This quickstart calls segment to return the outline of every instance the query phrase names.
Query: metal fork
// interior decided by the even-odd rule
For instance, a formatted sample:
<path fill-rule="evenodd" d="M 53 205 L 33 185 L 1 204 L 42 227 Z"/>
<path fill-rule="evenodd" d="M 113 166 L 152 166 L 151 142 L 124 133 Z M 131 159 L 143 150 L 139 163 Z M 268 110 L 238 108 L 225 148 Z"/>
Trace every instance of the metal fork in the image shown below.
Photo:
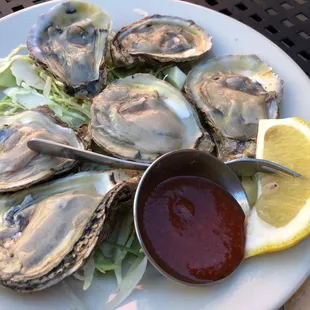
<path fill-rule="evenodd" d="M 27 144 L 28 147 L 35 152 L 56 157 L 66 158 L 86 162 L 90 162 L 110 166 L 114 168 L 118 168 L 140 170 L 145 171 L 149 166 L 149 164 L 130 161 L 116 158 L 92 152 L 79 149 L 71 146 L 65 145 L 42 139 L 32 139 Z M 260 159 L 248 158 L 242 158 L 226 162 L 224 163 L 238 176 L 253 176 L 256 172 L 273 173 L 282 173 L 296 177 L 302 176 L 300 174 L 280 165 L 270 161 Z"/>

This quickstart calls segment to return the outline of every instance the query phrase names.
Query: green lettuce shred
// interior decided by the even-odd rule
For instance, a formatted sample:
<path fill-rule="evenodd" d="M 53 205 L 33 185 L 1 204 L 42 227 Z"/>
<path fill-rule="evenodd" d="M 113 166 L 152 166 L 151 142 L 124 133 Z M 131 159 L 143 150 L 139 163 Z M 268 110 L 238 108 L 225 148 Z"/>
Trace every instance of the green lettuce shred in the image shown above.
<path fill-rule="evenodd" d="M 132 243 L 134 238 L 133 223 L 133 217 L 131 213 L 129 215 L 124 218 L 120 228 L 117 240 L 117 244 L 121 245 L 122 246 L 130 247 Z M 127 253 L 128 252 L 117 247 L 114 256 L 114 263 L 117 265 L 121 265 L 122 262 L 126 256 Z M 118 268 L 120 269 L 114 270 L 117 282 L 118 288 L 122 280 L 122 268 Z"/>
<path fill-rule="evenodd" d="M 102 273 L 107 273 L 105 272 L 115 270 L 121 267 L 118 265 L 114 264 L 112 260 L 104 256 L 100 251 L 101 250 L 96 250 L 94 255 L 95 261 L 95 267 L 98 271 Z"/>
<path fill-rule="evenodd" d="M 137 238 L 133 224 L 133 217 L 130 211 L 116 226 L 110 237 L 105 241 L 95 250 L 93 255 L 88 260 L 83 267 L 83 268 L 74 274 L 75 278 L 83 282 L 83 289 L 88 289 L 91 285 L 94 274 L 97 272 L 104 274 L 108 272 L 114 272 L 116 279 L 116 290 L 114 298 L 105 304 L 105 309 L 113 309 L 116 307 L 126 299 L 136 287 L 142 278 L 145 272 L 147 264 L 147 259 L 144 254 Z"/>
<path fill-rule="evenodd" d="M 23 110 L 35 108 L 41 105 L 46 105 L 50 107 L 58 117 L 68 124 L 71 128 L 77 128 L 84 124 L 88 124 L 90 117 L 90 109 L 91 101 L 87 99 L 79 99 L 70 96 L 64 92 L 64 85 L 46 73 L 46 71 L 36 66 L 31 58 L 27 55 L 19 55 L 20 52 L 26 49 L 26 45 L 20 45 L 5 58 L 0 59 L 0 89 L 5 96 L 0 102 L 0 115 L 12 115 L 19 113 Z"/>
<path fill-rule="evenodd" d="M 147 259 L 146 257 L 142 258 L 141 257 L 137 257 L 132 265 L 125 275 L 121 283 L 120 284 L 118 292 L 116 293 L 114 297 L 111 301 L 107 303 L 105 308 L 106 310 L 110 310 L 114 309 L 122 303 L 132 292 L 136 287 L 142 278 L 146 270 L 147 264 Z"/>
<path fill-rule="evenodd" d="M 87 290 L 90 286 L 92 282 L 95 270 L 95 263 L 93 255 L 91 255 L 83 267 L 84 273 L 84 279 L 83 290 Z"/>
<path fill-rule="evenodd" d="M 165 76 L 164 79 L 172 85 L 180 90 L 182 90 L 183 87 L 185 83 L 186 77 L 187 77 L 185 73 L 176 66 L 172 66 L 174 67 L 166 68 L 162 71 Z"/>

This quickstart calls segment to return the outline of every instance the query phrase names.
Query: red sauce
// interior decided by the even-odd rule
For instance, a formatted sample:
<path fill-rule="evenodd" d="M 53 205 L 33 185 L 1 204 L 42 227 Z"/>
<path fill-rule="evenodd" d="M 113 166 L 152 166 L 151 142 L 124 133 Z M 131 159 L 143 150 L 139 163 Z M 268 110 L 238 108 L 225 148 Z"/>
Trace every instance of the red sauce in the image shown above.
<path fill-rule="evenodd" d="M 143 220 L 142 231 L 147 249 L 161 268 L 179 279 L 188 283 L 203 283 L 215 281 L 224 278 L 233 272 L 241 262 L 244 256 L 245 241 L 244 214 L 240 206 L 232 196 L 218 185 L 204 178 L 188 176 L 180 176 L 165 180 L 152 190 L 146 200 L 143 210 Z"/>

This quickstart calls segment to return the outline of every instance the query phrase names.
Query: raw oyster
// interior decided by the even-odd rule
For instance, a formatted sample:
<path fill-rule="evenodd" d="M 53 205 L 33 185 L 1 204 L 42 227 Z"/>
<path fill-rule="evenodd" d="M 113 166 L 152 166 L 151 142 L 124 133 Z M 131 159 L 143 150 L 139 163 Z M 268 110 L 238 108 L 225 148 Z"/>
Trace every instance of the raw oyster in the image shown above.
<path fill-rule="evenodd" d="M 107 74 L 106 70 L 104 66 L 105 60 L 107 40 L 108 35 L 111 29 L 111 21 L 108 15 L 99 8 L 90 3 L 73 0 L 56 5 L 46 13 L 40 16 L 37 23 L 32 28 L 27 41 L 27 44 L 30 56 L 40 65 L 65 84 L 65 89 L 69 94 L 82 97 L 87 96 L 94 96 L 102 90 L 106 82 Z"/>
<path fill-rule="evenodd" d="M 212 153 L 214 145 L 208 133 L 202 129 L 194 109 L 181 93 L 171 85 L 148 74 L 137 74 L 117 80 L 106 88 L 101 94 L 94 98 L 91 108 L 91 118 L 89 129 L 93 140 L 102 148 L 109 153 L 121 158 L 144 162 L 150 162 L 163 154 L 173 150 L 185 148 L 198 148 Z"/>
<path fill-rule="evenodd" d="M 90 255 L 96 244 L 104 240 L 112 230 L 116 217 L 120 212 L 129 210 L 131 206 L 138 180 L 128 171 L 116 170 L 105 172 L 83 172 L 64 178 L 27 189 L 9 196 L 1 196 L 0 201 L 0 208 L 8 210 L 1 216 L 0 229 L 0 285 L 19 292 L 31 292 L 41 290 L 56 284 L 79 269 Z"/>
<path fill-rule="evenodd" d="M 27 146 L 27 142 L 33 138 L 38 138 L 50 140 L 55 142 L 67 144 L 81 149 L 85 149 L 83 144 L 72 129 L 64 127 L 52 117 L 39 111 L 29 110 L 13 116 L 4 116 L 0 117 L 0 192 L 16 191 L 30 186 L 41 181 L 46 180 L 58 174 L 69 170 L 74 167 L 76 161 L 67 159 L 47 156 L 38 154 L 30 150 Z"/>
<path fill-rule="evenodd" d="M 130 67 L 136 64 L 137 61 L 148 62 L 154 61 L 158 63 L 184 62 L 197 60 L 206 54 L 212 45 L 210 36 L 200 27 L 190 20 L 186 20 L 178 17 L 158 15 L 153 15 L 144 18 L 128 26 L 122 28 L 115 36 L 111 45 L 111 51 L 114 62 L 116 66 L 125 66 Z"/>
<path fill-rule="evenodd" d="M 219 158 L 223 160 L 228 160 L 240 157 L 255 157 L 256 141 L 259 120 L 269 118 L 277 118 L 279 114 L 279 106 L 282 99 L 283 91 L 283 82 L 278 75 L 273 72 L 271 67 L 266 64 L 256 55 L 229 55 L 222 57 L 214 58 L 193 68 L 188 75 L 185 85 L 185 91 L 190 101 L 195 105 L 211 128 L 213 132 Z"/>

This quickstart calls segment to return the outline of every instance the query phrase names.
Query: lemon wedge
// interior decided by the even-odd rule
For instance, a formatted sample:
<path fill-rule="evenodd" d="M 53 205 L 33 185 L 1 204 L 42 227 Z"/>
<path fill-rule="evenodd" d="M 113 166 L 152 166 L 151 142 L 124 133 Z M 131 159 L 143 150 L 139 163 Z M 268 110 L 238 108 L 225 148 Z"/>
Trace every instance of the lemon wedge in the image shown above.
<path fill-rule="evenodd" d="M 257 255 L 265 253 L 283 250 L 296 244 L 310 234 L 310 125 L 299 118 L 292 118 L 271 120 L 261 120 L 259 124 L 256 157 L 262 159 L 266 159 L 280 164 L 300 173 L 304 177 L 298 178 L 290 177 L 285 175 L 271 174 L 257 174 L 258 194 L 258 199 L 251 212 L 247 220 L 247 228 L 246 257 Z"/>

